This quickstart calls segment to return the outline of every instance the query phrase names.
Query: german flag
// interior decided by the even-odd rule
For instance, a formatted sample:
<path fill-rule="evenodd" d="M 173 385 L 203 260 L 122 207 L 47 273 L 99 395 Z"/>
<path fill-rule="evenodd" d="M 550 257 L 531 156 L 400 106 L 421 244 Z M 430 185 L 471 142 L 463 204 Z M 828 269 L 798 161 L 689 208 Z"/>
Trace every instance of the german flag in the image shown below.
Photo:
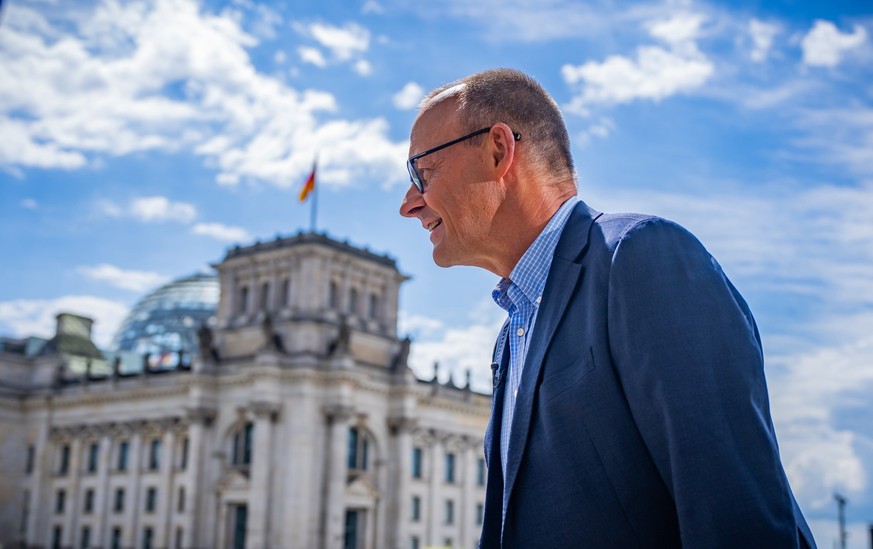
<path fill-rule="evenodd" d="M 316 173 L 316 163 L 314 163 L 312 170 L 305 182 L 300 192 L 299 197 L 299 202 L 304 202 L 307 198 L 310 193 L 315 189 Z"/>

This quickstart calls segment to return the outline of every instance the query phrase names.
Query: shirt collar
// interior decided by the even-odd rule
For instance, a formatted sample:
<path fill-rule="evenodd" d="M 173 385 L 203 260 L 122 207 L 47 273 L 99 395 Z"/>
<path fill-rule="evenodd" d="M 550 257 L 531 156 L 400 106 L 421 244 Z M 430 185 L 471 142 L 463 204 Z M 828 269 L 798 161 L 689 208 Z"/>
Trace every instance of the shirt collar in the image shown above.
<path fill-rule="evenodd" d="M 573 209 L 578 202 L 578 197 L 573 196 L 564 203 L 552 217 L 545 227 L 526 251 L 513 269 L 508 278 L 501 278 L 491 296 L 499 306 L 508 311 L 513 305 L 520 306 L 519 301 L 524 300 L 537 307 L 543 293 L 554 252 L 563 229 Z"/>

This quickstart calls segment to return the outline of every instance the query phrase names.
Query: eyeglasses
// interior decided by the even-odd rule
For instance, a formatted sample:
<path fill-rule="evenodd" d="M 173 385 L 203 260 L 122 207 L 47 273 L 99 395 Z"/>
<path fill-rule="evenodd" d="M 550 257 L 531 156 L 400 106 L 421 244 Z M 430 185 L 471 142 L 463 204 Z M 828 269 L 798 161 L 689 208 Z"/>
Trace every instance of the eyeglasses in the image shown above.
<path fill-rule="evenodd" d="M 415 161 L 421 158 L 471 138 L 490 131 L 492 127 L 486 127 L 430 149 L 411 157 L 407 161 L 407 168 L 409 173 L 410 179 L 412 183 L 420 193 L 424 193 L 424 185 L 415 165 Z M 516 142 L 521 139 L 521 134 L 513 131 L 513 136 Z"/>

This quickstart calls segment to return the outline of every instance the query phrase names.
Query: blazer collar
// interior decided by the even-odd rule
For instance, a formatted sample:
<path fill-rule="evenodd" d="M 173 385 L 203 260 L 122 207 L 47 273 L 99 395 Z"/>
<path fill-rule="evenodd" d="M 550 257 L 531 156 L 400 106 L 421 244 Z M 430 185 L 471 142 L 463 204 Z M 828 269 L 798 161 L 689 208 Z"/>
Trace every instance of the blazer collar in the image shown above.
<path fill-rule="evenodd" d="M 512 495 L 512 491 L 528 438 L 534 395 L 545 354 L 552 342 L 553 337 L 583 272 L 581 263 L 587 249 L 591 226 L 600 213 L 590 208 L 583 202 L 579 201 L 567 222 L 556 248 L 554 258 L 550 269 L 524 366 L 511 426 L 511 434 L 506 470 L 505 500 L 508 505 Z"/>

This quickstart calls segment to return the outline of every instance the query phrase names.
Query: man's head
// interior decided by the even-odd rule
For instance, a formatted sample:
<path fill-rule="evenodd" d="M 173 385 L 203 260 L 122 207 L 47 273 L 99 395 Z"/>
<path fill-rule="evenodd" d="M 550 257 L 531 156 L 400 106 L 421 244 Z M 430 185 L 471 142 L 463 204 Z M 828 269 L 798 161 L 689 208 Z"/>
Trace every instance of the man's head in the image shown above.
<path fill-rule="evenodd" d="M 542 215 L 551 216 L 563 200 L 552 206 L 560 198 L 575 194 L 575 179 L 568 134 L 557 104 L 540 85 L 527 75 L 511 69 L 495 69 L 472 75 L 433 90 L 423 100 L 410 137 L 410 175 L 420 180 L 407 191 L 400 211 L 401 215 L 419 218 L 425 228 L 431 231 L 435 261 L 439 266 L 474 265 L 502 274 L 513 254 L 503 242 L 517 232 L 523 235 L 542 221 Z"/>

